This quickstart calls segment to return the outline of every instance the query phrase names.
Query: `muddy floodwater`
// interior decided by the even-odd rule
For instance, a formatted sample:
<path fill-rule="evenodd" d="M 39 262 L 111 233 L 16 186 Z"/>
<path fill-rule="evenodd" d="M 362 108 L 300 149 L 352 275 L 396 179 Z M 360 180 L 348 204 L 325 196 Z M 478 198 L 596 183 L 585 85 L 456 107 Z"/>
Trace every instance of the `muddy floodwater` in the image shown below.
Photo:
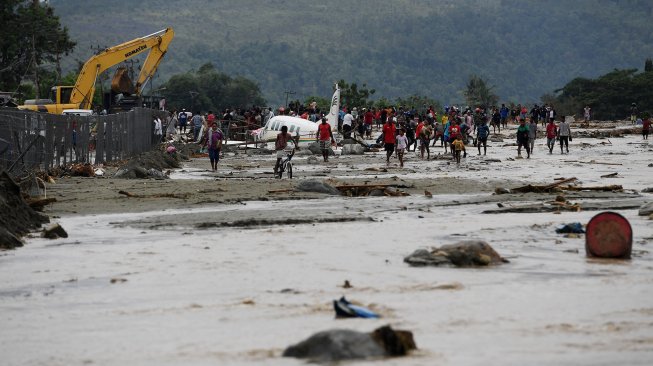
<path fill-rule="evenodd" d="M 640 191 L 653 185 L 652 148 L 637 136 L 610 140 L 574 139 L 570 155 L 546 154 L 542 139 L 532 159 L 514 159 L 517 150 L 495 142 L 484 158 L 472 150 L 459 169 L 443 159 L 424 162 L 411 155 L 405 169 L 385 168 L 382 153 L 335 157 L 328 165 L 306 163 L 306 157 L 297 157 L 294 183 L 306 179 L 401 179 L 410 197 L 346 197 L 321 195 L 279 199 L 262 183 L 283 184 L 267 175 L 273 156 L 226 155 L 217 174 L 208 172 L 206 159 L 194 159 L 162 184 L 179 185 L 202 180 L 207 197 L 222 193 L 209 191 L 212 184 L 249 184 L 226 176 L 242 174 L 257 181 L 258 196 L 237 202 L 148 203 L 143 210 L 120 209 L 130 198 L 117 196 L 95 203 L 92 215 L 80 211 L 88 197 L 79 195 L 77 203 L 62 200 L 57 221 L 71 234 L 65 239 L 28 238 L 25 247 L 0 253 L 0 365 L 300 365 L 306 362 L 280 357 L 283 349 L 319 331 L 336 328 L 370 331 L 385 324 L 412 331 L 419 350 L 406 357 L 346 363 L 392 365 L 650 365 L 653 358 L 653 223 L 634 208 L 616 210 L 634 227 L 632 260 L 602 260 L 586 258 L 584 235 L 567 237 L 554 231 L 558 225 L 573 222 L 586 223 L 600 211 L 516 213 L 482 213 L 496 209 L 544 201 L 538 194 L 494 196 L 494 186 L 552 182 L 554 178 L 577 177 L 583 186 L 623 185 L 624 193 L 569 193 L 570 202 L 653 202 L 653 195 Z M 410 267 L 402 259 L 416 249 L 453 243 L 465 239 L 483 239 L 511 263 L 483 268 Z M 381 314 L 381 319 L 335 319 L 331 301 L 344 296 Z M 63 181 L 53 191 L 93 186 L 89 181 Z M 458 191 L 448 186 L 459 179 L 464 188 Z M 618 179 L 600 178 L 618 171 Z M 491 157 L 502 162 L 483 163 Z M 220 186 L 225 195 L 230 186 Z M 423 194 L 426 186 L 433 197 Z M 100 212 L 104 203 L 109 213 Z"/>

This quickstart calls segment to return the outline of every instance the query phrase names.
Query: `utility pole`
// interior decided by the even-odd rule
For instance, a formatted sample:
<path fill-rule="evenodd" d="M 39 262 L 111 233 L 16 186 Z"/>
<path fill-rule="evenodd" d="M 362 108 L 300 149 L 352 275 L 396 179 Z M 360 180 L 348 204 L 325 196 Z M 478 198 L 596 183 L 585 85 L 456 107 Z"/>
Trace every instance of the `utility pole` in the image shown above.
<path fill-rule="evenodd" d="M 32 35 L 32 63 L 34 75 L 34 80 L 36 88 L 36 99 L 40 99 L 40 88 L 38 76 L 38 67 L 36 59 L 35 38 L 34 32 Z"/>
<path fill-rule="evenodd" d="M 286 96 L 285 101 L 286 99 L 284 108 L 288 106 L 288 101 L 289 95 L 293 95 L 297 93 L 294 91 L 286 91 L 284 92 Z"/>

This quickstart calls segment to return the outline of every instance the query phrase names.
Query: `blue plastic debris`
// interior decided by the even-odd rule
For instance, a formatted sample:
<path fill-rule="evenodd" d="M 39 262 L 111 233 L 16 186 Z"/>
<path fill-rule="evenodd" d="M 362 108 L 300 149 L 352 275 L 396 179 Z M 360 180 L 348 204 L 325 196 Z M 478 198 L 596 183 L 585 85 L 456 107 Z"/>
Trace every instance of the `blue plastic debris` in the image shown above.
<path fill-rule="evenodd" d="M 336 317 L 346 317 L 375 318 L 379 318 L 380 316 L 369 309 L 361 306 L 355 305 L 346 300 L 344 296 L 337 300 L 333 300 L 334 309 L 336 313 Z"/>
<path fill-rule="evenodd" d="M 558 226 L 556 229 L 556 233 L 575 233 L 579 234 L 581 233 L 585 233 L 585 231 L 582 224 L 578 222 L 573 222 L 575 223 L 570 223 Z"/>

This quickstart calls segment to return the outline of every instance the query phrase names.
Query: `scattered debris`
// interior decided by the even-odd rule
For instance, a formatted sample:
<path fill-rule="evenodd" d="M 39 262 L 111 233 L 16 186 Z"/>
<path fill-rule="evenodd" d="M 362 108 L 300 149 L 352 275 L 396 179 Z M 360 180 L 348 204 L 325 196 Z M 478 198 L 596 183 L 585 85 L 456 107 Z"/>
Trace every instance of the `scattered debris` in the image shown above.
<path fill-rule="evenodd" d="M 127 279 L 121 278 L 111 278 L 110 281 L 111 284 L 122 283 L 127 282 Z"/>
<path fill-rule="evenodd" d="M 50 197 L 52 198 L 33 198 L 29 197 L 27 198 L 26 199 L 26 203 L 33 209 L 40 212 L 44 210 L 44 206 L 57 202 L 56 198 Z"/>
<path fill-rule="evenodd" d="M 575 223 L 570 223 L 558 226 L 555 231 L 557 232 L 555 233 L 577 233 L 575 234 L 585 233 L 585 229 L 584 231 L 583 226 L 580 222 L 573 222 Z"/>
<path fill-rule="evenodd" d="M 409 196 L 409 194 L 396 188 L 396 185 L 384 184 L 377 185 L 349 185 L 335 186 L 340 191 L 342 195 L 350 197 L 373 196 Z"/>
<path fill-rule="evenodd" d="M 49 239 L 65 238 L 69 237 L 66 231 L 58 224 L 54 224 L 44 229 L 41 234 L 41 237 Z"/>
<path fill-rule="evenodd" d="M 647 216 L 653 214 L 653 202 L 650 202 L 643 205 L 639 208 L 638 215 L 641 216 Z"/>
<path fill-rule="evenodd" d="M 511 194 L 516 192 L 521 193 L 531 193 L 531 192 L 535 193 L 550 192 L 559 191 L 559 186 L 563 184 L 571 182 L 577 180 L 577 178 L 573 177 L 572 178 L 562 179 L 554 183 L 546 185 L 541 186 L 537 185 L 530 185 L 532 184 L 511 189 L 510 190 Z"/>
<path fill-rule="evenodd" d="M 284 189 L 268 190 L 268 193 L 289 193 L 294 191 L 294 189 L 290 188 L 286 189 Z"/>
<path fill-rule="evenodd" d="M 403 261 L 413 266 L 432 266 L 451 265 L 459 267 L 466 267 L 485 266 L 504 263 L 508 263 L 509 261 L 501 257 L 487 242 L 479 240 L 471 240 L 467 241 L 462 241 L 454 244 L 446 245 L 430 250 L 422 249 L 418 249 L 408 256 Z"/>
<path fill-rule="evenodd" d="M 503 187 L 499 187 L 495 189 L 495 194 L 499 195 L 504 194 L 509 194 L 512 192 L 508 189 Z"/>
<path fill-rule="evenodd" d="M 92 165 L 88 164 L 89 163 L 84 164 L 78 163 L 80 164 L 75 164 L 71 165 L 68 169 L 70 175 L 72 176 L 91 177 L 95 176 L 95 170 L 94 170 Z"/>
<path fill-rule="evenodd" d="M 616 163 L 602 162 L 598 162 L 594 160 L 592 160 L 588 162 L 582 162 L 582 161 L 579 163 L 588 164 L 592 164 L 609 165 L 616 165 L 620 166 L 624 164 L 620 163 Z"/>
<path fill-rule="evenodd" d="M 381 357 L 403 356 L 407 355 L 409 351 L 417 349 L 412 332 L 403 330 L 394 330 L 389 326 L 383 326 L 370 333 L 366 333 L 350 330 L 338 329 L 319 332 L 300 342 L 285 349 L 282 356 L 306 359 L 315 362 L 333 362 L 346 360 L 376 358 Z"/>
<path fill-rule="evenodd" d="M 506 207 L 497 209 L 491 209 L 482 211 L 482 213 L 487 214 L 516 213 L 543 213 L 548 212 L 559 213 L 563 211 L 577 212 L 584 211 L 592 211 L 612 209 L 615 210 L 622 210 L 639 208 L 641 205 L 641 201 L 634 199 L 627 200 L 615 201 L 606 201 L 584 202 L 575 204 L 561 203 L 556 202 L 552 203 L 543 203 L 527 204 L 523 205 Z"/>
<path fill-rule="evenodd" d="M 356 317 L 363 318 L 379 318 L 380 316 L 371 310 L 362 306 L 357 305 L 350 302 L 346 300 L 344 296 L 337 300 L 333 300 L 333 304 L 334 310 L 336 314 L 336 318 L 352 318 Z"/>
<path fill-rule="evenodd" d="M 426 191 L 425 189 L 424 194 L 427 198 L 432 198 L 433 196 L 431 192 L 427 190 Z"/>
<path fill-rule="evenodd" d="M 353 288 L 353 287 L 349 281 L 350 280 L 345 280 L 343 285 L 342 287 L 346 289 Z"/>
<path fill-rule="evenodd" d="M 343 296 L 338 300 L 333 300 L 333 309 L 336 313 L 336 318 L 364 318 L 368 319 L 373 318 L 379 318 L 380 316 L 376 313 L 369 309 L 362 306 L 357 305 L 350 302 Z"/>
<path fill-rule="evenodd" d="M 589 187 L 577 186 L 569 186 L 561 187 L 562 190 L 575 191 L 603 191 L 612 192 L 623 191 L 623 186 L 619 185 L 610 185 L 606 186 Z"/>
<path fill-rule="evenodd" d="M 187 199 L 189 195 L 188 193 L 180 194 L 169 193 L 159 194 L 145 195 L 133 194 L 129 192 L 121 190 L 118 193 L 126 196 L 132 198 L 168 198 Z"/>
<path fill-rule="evenodd" d="M 615 173 L 612 173 L 600 176 L 602 178 L 613 178 L 618 176 L 618 172 L 613 172 Z"/>

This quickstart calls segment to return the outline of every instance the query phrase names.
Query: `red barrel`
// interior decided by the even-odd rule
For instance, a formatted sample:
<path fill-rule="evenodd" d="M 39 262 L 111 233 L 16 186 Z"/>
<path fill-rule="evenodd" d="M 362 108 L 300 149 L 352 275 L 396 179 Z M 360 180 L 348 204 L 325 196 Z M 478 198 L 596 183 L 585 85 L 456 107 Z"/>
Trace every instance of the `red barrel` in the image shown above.
<path fill-rule="evenodd" d="M 632 228 L 628 220 L 618 213 L 612 212 L 604 212 L 594 216 L 589 222 L 586 227 L 586 254 L 590 257 L 615 258 L 628 259 L 631 257 L 632 243 Z"/>

